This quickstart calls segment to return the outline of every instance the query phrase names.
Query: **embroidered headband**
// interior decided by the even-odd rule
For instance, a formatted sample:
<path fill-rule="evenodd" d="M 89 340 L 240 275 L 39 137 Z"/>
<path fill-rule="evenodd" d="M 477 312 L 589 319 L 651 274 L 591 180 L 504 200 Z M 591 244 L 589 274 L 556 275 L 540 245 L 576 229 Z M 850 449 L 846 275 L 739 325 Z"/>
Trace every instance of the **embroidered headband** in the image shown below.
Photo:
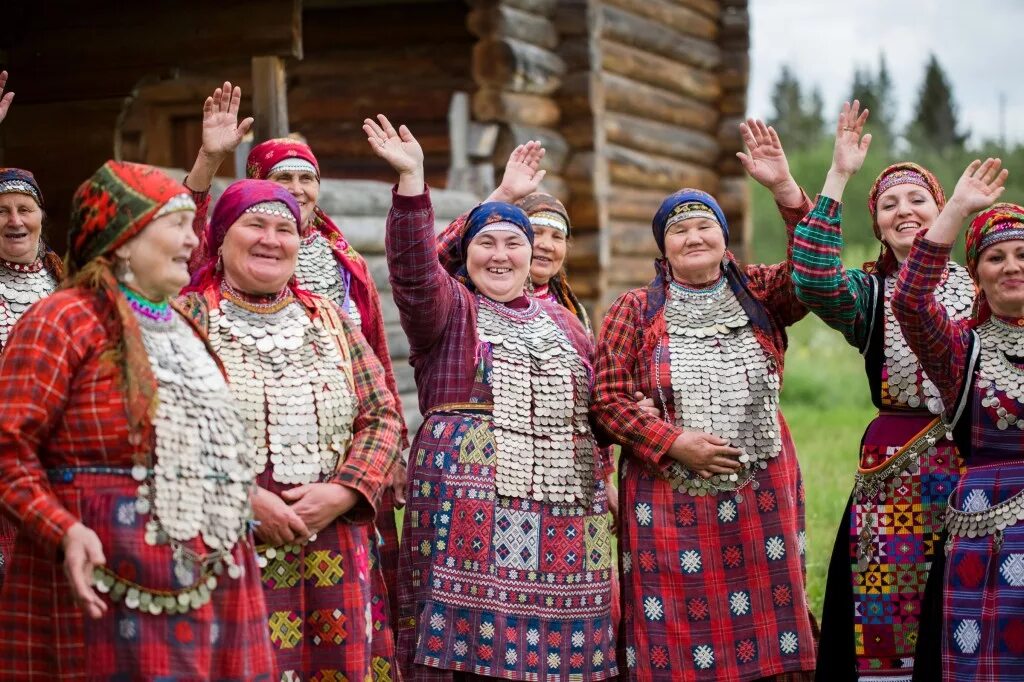
<path fill-rule="evenodd" d="M 665 230 L 677 223 L 688 219 L 697 218 L 706 218 L 718 223 L 718 219 L 710 207 L 702 202 L 693 201 L 680 204 L 671 212 L 665 224 Z"/>
<path fill-rule="evenodd" d="M 164 204 L 157 212 L 154 216 L 154 220 L 174 212 L 185 211 L 195 211 L 197 207 L 191 195 L 187 193 L 183 193 L 173 197 Z"/>
<path fill-rule="evenodd" d="M 280 161 L 271 167 L 267 174 L 267 178 L 279 172 L 295 172 L 299 173 L 306 172 L 318 177 L 318 172 L 311 162 L 304 159 L 296 157 L 291 157 Z"/>
<path fill-rule="evenodd" d="M 264 201 L 252 205 L 245 209 L 242 213 L 253 213 L 269 215 L 286 219 L 292 222 L 296 222 L 296 219 L 288 205 L 280 201 Z"/>
<path fill-rule="evenodd" d="M 569 227 L 567 222 L 563 216 L 557 212 L 542 210 L 529 215 L 530 222 L 535 227 L 544 227 L 554 229 L 566 235 L 569 233 Z"/>

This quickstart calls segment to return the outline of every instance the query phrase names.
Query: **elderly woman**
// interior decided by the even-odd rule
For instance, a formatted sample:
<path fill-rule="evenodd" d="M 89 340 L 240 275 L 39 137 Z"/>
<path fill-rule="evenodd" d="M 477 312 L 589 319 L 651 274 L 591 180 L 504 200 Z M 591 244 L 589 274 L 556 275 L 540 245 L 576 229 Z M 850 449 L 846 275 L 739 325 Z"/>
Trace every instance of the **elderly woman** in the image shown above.
<path fill-rule="evenodd" d="M 778 406 L 787 328 L 806 314 L 792 290 L 788 264 L 740 267 L 728 250 L 729 226 L 715 198 L 699 190 L 683 189 L 664 200 L 653 221 L 654 239 L 663 256 L 656 261 L 656 277 L 648 287 L 624 293 L 608 311 L 599 338 L 593 413 L 604 430 L 623 446 L 620 462 L 620 543 L 626 655 L 631 680 L 754 680 L 815 669 L 815 644 L 805 595 L 803 491 L 793 445 Z M 771 188 L 790 231 L 811 205 L 793 179 L 774 130 L 753 119 L 741 127 L 750 154 L 740 154 L 744 165 L 758 181 Z M 653 396 L 665 419 L 649 414 L 633 401 L 636 391 Z"/>
<path fill-rule="evenodd" d="M 13 329 L 0 361 L 0 503 L 20 524 L 10 573 L 0 599 L 0 678 L 21 680 L 86 679 L 266 679 L 273 669 L 264 602 L 248 525 L 253 471 L 243 426 L 218 361 L 197 330 L 168 301 L 188 280 L 188 260 L 197 242 L 191 228 L 194 205 L 185 188 L 151 167 L 110 161 L 81 186 L 73 198 L 68 287 L 33 306 Z"/>
<path fill-rule="evenodd" d="M 981 681 L 1024 680 L 1024 458 L 1022 454 L 1024 416 L 1024 207 L 1000 203 L 978 215 L 966 231 L 966 267 L 980 288 L 970 321 L 952 317 L 939 294 L 952 245 L 969 214 L 989 206 L 1001 195 L 1007 175 L 996 158 L 971 163 L 955 187 L 952 197 L 927 231 L 916 235 L 908 258 L 899 275 L 892 298 L 893 311 L 910 346 L 937 387 L 944 406 L 942 417 L 964 457 L 966 468 L 944 515 L 949 540 L 936 558 L 935 576 L 943 579 L 941 644 L 923 639 L 917 653 L 921 659 L 941 647 L 941 679 Z M 917 679 L 939 679 L 938 674 L 923 677 L 919 660 Z"/>
<path fill-rule="evenodd" d="M 533 234 L 528 217 L 519 209 L 506 203 L 483 203 L 468 216 L 454 275 L 438 264 L 433 212 L 423 177 L 423 151 L 405 126 L 398 133 L 384 116 L 364 122 L 370 145 L 401 174 L 387 226 L 386 244 L 391 280 L 416 371 L 421 409 L 426 416 L 412 448 L 399 583 L 399 656 L 406 680 L 449 680 L 482 677 L 522 680 L 557 679 L 603 680 L 618 673 L 610 609 L 612 565 L 603 468 L 588 422 L 592 342 L 578 319 L 561 306 L 525 296 Z"/>
<path fill-rule="evenodd" d="M 317 204 L 321 188 L 318 162 L 309 146 L 297 140 L 284 138 L 269 140 L 254 146 L 248 157 L 246 172 L 248 178 L 267 180 L 280 184 L 293 196 L 300 209 L 300 243 L 294 277 L 300 287 L 334 302 L 353 320 L 384 368 L 386 384 L 401 416 L 402 405 L 394 377 L 379 296 L 366 262 L 350 245 L 339 228 Z M 394 469 L 392 488 L 385 491 L 377 507 L 376 527 L 380 534 L 379 538 L 370 525 L 373 571 L 374 678 L 376 682 L 387 682 L 394 666 L 394 637 L 390 621 L 393 608 L 389 603 L 389 592 L 393 592 L 397 563 L 398 539 L 394 508 L 404 504 L 405 468 L 401 462 Z M 210 203 L 209 188 L 216 172 L 226 157 L 232 155 L 251 125 L 251 117 L 238 122 L 241 90 L 227 81 L 204 102 L 202 145 L 194 165 L 185 181 L 197 204 L 197 233 L 202 233 Z M 403 449 L 409 444 L 403 418 L 400 444 Z"/>
<path fill-rule="evenodd" d="M 245 421 L 249 447 L 255 450 L 258 489 L 254 504 L 271 638 L 281 679 L 366 679 L 371 670 L 369 532 L 375 511 L 398 456 L 402 424 L 380 363 L 355 324 L 334 302 L 298 288 L 294 279 L 302 213 L 291 194 L 275 182 L 245 179 L 231 185 L 217 203 L 209 226 L 205 265 L 196 272 L 185 303 L 223 362 Z"/>
<path fill-rule="evenodd" d="M 862 165 L 871 139 L 862 132 L 869 113 L 856 102 L 844 105 L 838 121 L 832 166 L 813 210 L 796 228 L 793 278 L 798 297 L 825 322 L 838 331 L 863 354 L 872 399 L 879 412 L 864 434 L 854 488 L 837 535 L 828 576 L 817 677 L 822 680 L 905 680 L 911 674 L 929 566 L 942 545 L 939 541 L 947 498 L 958 480 L 961 462 L 954 443 L 941 437 L 946 432 L 939 418 L 943 405 L 940 393 L 909 347 L 894 318 L 891 301 L 899 266 L 906 259 L 916 232 L 932 225 L 946 201 L 941 185 L 931 173 L 914 163 L 899 163 L 886 168 L 874 182 L 868 201 L 876 236 L 882 243 L 880 258 L 861 269 L 845 269 L 842 264 L 842 193 L 849 179 Z M 935 293 L 950 316 L 958 321 L 969 316 L 975 288 L 966 269 L 950 261 Z M 898 589 L 881 589 L 887 575 L 898 582 Z"/>

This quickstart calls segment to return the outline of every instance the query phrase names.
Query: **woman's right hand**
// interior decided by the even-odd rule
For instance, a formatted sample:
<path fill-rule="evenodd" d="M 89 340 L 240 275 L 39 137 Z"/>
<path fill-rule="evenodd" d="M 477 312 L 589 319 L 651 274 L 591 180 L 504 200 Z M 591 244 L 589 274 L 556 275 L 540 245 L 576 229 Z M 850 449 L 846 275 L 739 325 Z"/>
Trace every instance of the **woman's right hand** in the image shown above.
<path fill-rule="evenodd" d="M 848 178 L 855 174 L 862 167 L 872 139 L 871 134 L 862 135 L 869 113 L 868 109 L 860 110 L 859 100 L 854 100 L 852 105 L 848 102 L 844 102 L 837 124 L 832 164 L 830 172 L 837 173 Z"/>
<path fill-rule="evenodd" d="M 276 547 L 281 545 L 304 541 L 310 536 L 310 532 L 306 525 L 296 512 L 279 496 L 259 486 L 253 498 L 252 504 L 254 517 L 260 523 L 256 526 L 255 533 L 262 542 Z"/>
<path fill-rule="evenodd" d="M 987 208 L 996 202 L 1005 189 L 1005 183 L 1008 176 L 1008 170 L 1001 167 L 1001 160 L 997 158 L 988 158 L 983 162 L 976 159 L 967 167 L 956 185 L 949 202 L 953 207 L 961 212 L 964 217 Z"/>
<path fill-rule="evenodd" d="M 729 446 L 728 441 L 716 435 L 697 431 L 685 431 L 676 438 L 669 450 L 668 455 L 705 479 L 717 474 L 730 474 L 739 470 L 741 466 L 738 459 L 742 453 L 739 449 Z"/>
<path fill-rule="evenodd" d="M 5 70 L 0 72 L 0 123 L 2 123 L 6 116 L 16 93 L 10 92 L 4 94 L 4 90 L 8 77 L 8 72 Z"/>
<path fill-rule="evenodd" d="M 223 158 L 235 151 L 254 122 L 252 117 L 246 118 L 239 123 L 238 119 L 241 97 L 241 89 L 227 81 L 204 101 L 203 111 L 201 152 L 212 157 Z"/>
<path fill-rule="evenodd" d="M 529 141 L 515 148 L 509 157 L 501 183 L 488 198 L 487 201 L 500 201 L 513 204 L 531 194 L 536 192 L 547 171 L 539 170 L 539 165 L 545 154 L 545 149 L 540 141 Z"/>
<path fill-rule="evenodd" d="M 89 617 L 96 619 L 102 618 L 108 609 L 107 605 L 93 587 L 95 568 L 106 564 L 101 541 L 95 532 L 78 521 L 68 529 L 61 541 L 64 558 L 64 571 L 76 600 Z"/>
<path fill-rule="evenodd" d="M 384 114 L 377 114 L 378 121 L 368 118 L 364 120 L 363 131 L 367 134 L 368 142 L 375 153 L 386 161 L 399 173 L 398 194 L 406 196 L 416 196 L 422 194 L 425 190 L 424 153 L 421 146 L 406 126 L 402 124 L 397 131 Z"/>

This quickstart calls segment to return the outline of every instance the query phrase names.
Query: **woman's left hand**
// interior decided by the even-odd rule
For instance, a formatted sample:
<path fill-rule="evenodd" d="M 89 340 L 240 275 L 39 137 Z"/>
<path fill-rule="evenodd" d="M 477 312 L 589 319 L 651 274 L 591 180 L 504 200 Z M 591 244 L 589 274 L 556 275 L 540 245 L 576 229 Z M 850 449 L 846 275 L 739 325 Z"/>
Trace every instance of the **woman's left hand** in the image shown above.
<path fill-rule="evenodd" d="M 0 123 L 2 123 L 6 116 L 16 93 L 10 92 L 4 94 L 4 90 L 8 77 L 8 72 L 5 70 L 0 72 Z"/>
<path fill-rule="evenodd" d="M 790 171 L 788 161 L 781 142 L 775 130 L 758 119 L 751 118 L 739 125 L 743 140 L 748 149 L 747 153 L 737 152 L 737 156 L 750 176 L 774 194 L 777 199 L 786 198 L 793 192 L 797 192 L 796 201 L 801 200 L 800 190 Z"/>
<path fill-rule="evenodd" d="M 977 160 L 973 161 L 966 169 L 957 183 L 949 201 L 950 205 L 961 212 L 964 217 L 976 212 L 987 208 L 993 204 L 1005 190 L 1005 183 L 1008 176 L 1008 170 L 1001 167 L 1001 160 L 997 158 L 987 158 L 984 162 Z"/>
<path fill-rule="evenodd" d="M 528 141 L 527 143 L 517 146 L 510 155 L 501 183 L 497 189 L 488 197 L 487 201 L 500 201 L 514 204 L 537 190 L 547 171 L 538 169 L 545 154 L 545 149 L 540 141 Z"/>
<path fill-rule="evenodd" d="M 611 516 L 610 532 L 616 535 L 618 528 L 619 502 L 618 489 L 615 483 L 615 473 L 609 475 L 606 481 L 606 493 L 609 513 Z"/>
<path fill-rule="evenodd" d="M 359 493 L 346 486 L 333 483 L 310 483 L 283 491 L 280 496 L 290 504 L 291 508 L 305 523 L 311 534 L 321 531 L 338 517 L 346 513 L 354 507 L 359 500 Z"/>
<path fill-rule="evenodd" d="M 363 131 L 367 134 L 368 142 L 375 153 L 386 161 L 401 175 L 422 174 L 423 170 L 424 153 L 421 146 L 406 126 L 402 124 L 397 131 L 385 115 L 379 113 L 377 122 L 369 118 L 364 120 Z"/>

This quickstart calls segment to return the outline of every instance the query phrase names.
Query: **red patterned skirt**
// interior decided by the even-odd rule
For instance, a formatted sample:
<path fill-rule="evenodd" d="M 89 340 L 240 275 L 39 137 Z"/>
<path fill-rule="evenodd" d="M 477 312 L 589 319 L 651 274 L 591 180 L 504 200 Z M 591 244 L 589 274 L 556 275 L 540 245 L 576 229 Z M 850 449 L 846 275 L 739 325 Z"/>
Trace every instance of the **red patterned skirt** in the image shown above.
<path fill-rule="evenodd" d="M 780 417 L 783 435 L 783 451 L 756 475 L 757 488 L 745 487 L 738 503 L 735 492 L 696 497 L 674 489 L 670 482 L 624 451 L 620 464 L 620 563 L 622 570 L 623 627 L 630 678 L 637 680 L 751 680 L 815 669 L 816 650 L 805 590 L 804 559 L 804 494 L 790 435 Z"/>
<path fill-rule="evenodd" d="M 76 605 L 59 556 L 36 545 L 31 538 L 19 532 L 8 577 L 0 597 L 0 678 L 15 680 L 110 680 L 133 679 L 190 680 L 271 680 L 273 672 L 272 654 L 266 633 L 264 604 L 252 544 L 240 542 L 232 554 L 245 573 L 238 580 L 221 576 L 208 604 L 182 614 L 153 615 L 125 607 L 124 601 L 108 601 L 108 612 L 99 620 L 88 619 Z M 64 469 L 65 475 L 52 479 L 53 488 L 63 505 L 99 535 L 109 568 L 121 577 L 151 589 L 173 591 L 186 587 L 167 546 L 150 546 L 143 541 L 147 517 L 135 512 L 137 482 L 126 475 L 81 473 Z M 205 553 L 198 540 L 188 545 L 191 550 Z"/>

